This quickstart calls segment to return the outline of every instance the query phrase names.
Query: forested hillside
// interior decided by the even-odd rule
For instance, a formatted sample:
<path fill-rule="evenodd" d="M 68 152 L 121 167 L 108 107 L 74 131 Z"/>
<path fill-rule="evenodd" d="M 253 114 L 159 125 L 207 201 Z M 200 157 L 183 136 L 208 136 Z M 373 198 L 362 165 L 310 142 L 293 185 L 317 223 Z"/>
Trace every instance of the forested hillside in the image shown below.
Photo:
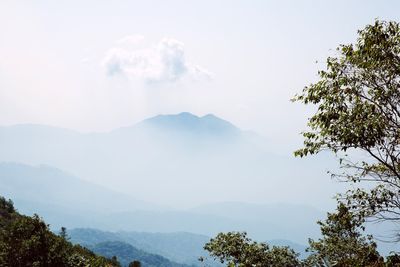
<path fill-rule="evenodd" d="M 79 245 L 73 245 L 69 242 L 64 227 L 58 236 L 50 231 L 48 225 L 37 215 L 30 217 L 19 214 L 14 207 L 12 201 L 4 198 L 0 196 L 0 266 L 10 267 L 19 266 L 46 266 L 50 267 L 54 266 L 67 267 L 85 266 L 102 267 L 121 266 L 115 258 L 109 259 L 97 255 L 91 251 Z"/>

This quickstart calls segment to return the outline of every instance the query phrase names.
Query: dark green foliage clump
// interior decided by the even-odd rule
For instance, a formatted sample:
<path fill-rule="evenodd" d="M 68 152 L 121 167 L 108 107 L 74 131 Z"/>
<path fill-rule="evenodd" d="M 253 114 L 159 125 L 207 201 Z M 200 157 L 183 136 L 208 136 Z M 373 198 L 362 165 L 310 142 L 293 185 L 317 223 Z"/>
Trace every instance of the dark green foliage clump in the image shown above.
<path fill-rule="evenodd" d="M 281 247 L 273 246 L 271 249 L 268 244 L 255 242 L 248 238 L 246 232 L 229 232 L 227 233 L 221 233 L 211 240 L 205 245 L 204 249 L 208 251 L 213 258 L 220 260 L 221 263 L 225 263 L 229 266 L 258 267 L 263 267 L 267 266 L 274 267 L 296 267 L 302 265 L 298 258 L 298 254 L 288 247 Z"/>
<path fill-rule="evenodd" d="M 363 228 L 364 219 L 357 216 L 350 212 L 348 208 L 343 204 L 339 204 L 336 213 L 328 213 L 327 219 L 323 222 L 319 222 L 322 237 L 317 241 L 310 239 L 308 251 L 312 253 L 306 261 L 307 266 L 326 266 L 323 264 L 330 264 L 334 266 L 352 266 L 356 267 L 371 266 L 394 266 L 389 264 L 385 265 L 383 257 L 380 256 L 377 250 L 377 246 L 370 235 L 363 235 L 364 227 Z"/>
<path fill-rule="evenodd" d="M 89 250 L 80 246 L 73 245 L 67 241 L 66 228 L 62 229 L 60 235 L 56 235 L 50 231 L 48 226 L 37 214 L 32 217 L 21 215 L 16 211 L 11 200 L 0 197 L 0 266 L 9 267 L 19 266 L 56 267 L 95 266 L 93 267 L 114 266 L 120 266 L 117 260 L 109 260 L 103 257 L 98 256 Z"/>

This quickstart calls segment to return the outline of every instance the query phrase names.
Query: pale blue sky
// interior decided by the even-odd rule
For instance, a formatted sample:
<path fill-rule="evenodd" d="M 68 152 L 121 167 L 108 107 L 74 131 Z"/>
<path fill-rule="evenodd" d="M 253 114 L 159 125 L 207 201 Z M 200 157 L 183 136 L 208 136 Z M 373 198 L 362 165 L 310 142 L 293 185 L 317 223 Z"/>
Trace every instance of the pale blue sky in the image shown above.
<path fill-rule="evenodd" d="M 175 113 L 187 111 L 200 115 L 213 113 L 230 121 L 242 128 L 256 131 L 264 135 L 277 145 L 292 150 L 300 141 L 299 133 L 304 127 L 310 110 L 300 105 L 291 103 L 289 99 L 316 78 L 316 71 L 327 56 L 333 54 L 338 44 L 352 42 L 356 39 L 356 31 L 376 18 L 400 21 L 400 1 L 207 1 L 48 1 L 0 1 L 0 124 L 33 123 L 48 124 L 86 131 L 101 131 L 132 124 L 147 117 L 162 113 Z M 110 64 L 120 71 L 111 76 L 108 70 Z"/>

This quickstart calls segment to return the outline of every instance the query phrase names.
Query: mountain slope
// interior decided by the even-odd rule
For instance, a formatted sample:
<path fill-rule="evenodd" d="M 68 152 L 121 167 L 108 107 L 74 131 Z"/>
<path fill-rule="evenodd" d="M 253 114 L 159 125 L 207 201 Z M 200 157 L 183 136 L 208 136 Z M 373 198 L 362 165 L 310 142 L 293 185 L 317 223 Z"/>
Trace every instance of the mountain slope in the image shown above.
<path fill-rule="evenodd" d="M 199 265 L 198 258 L 201 256 L 207 256 L 203 248 L 204 244 L 209 241 L 209 237 L 201 235 L 183 232 L 167 233 L 132 232 L 123 231 L 117 232 L 110 232 L 87 228 L 86 229 L 80 228 L 68 230 L 72 242 L 86 246 L 91 247 L 96 244 L 105 242 L 118 241 L 124 242 L 144 251 L 157 254 L 179 263 L 191 265 Z"/>
<path fill-rule="evenodd" d="M 175 263 L 161 256 L 153 254 L 148 253 L 141 250 L 137 249 L 131 245 L 120 241 L 106 241 L 108 242 L 97 243 L 89 248 L 98 254 L 109 258 L 115 255 L 124 267 L 128 267 L 129 263 L 135 260 L 140 261 L 142 266 L 151 267 L 189 267 L 188 265 Z"/>
<path fill-rule="evenodd" d="M 232 136 L 240 134 L 241 130 L 229 122 L 225 120 L 219 118 L 212 114 L 209 114 L 202 117 L 197 116 L 187 112 L 183 112 L 175 115 L 159 115 L 152 118 L 147 119 L 143 121 L 134 127 L 150 127 L 154 130 L 166 131 L 170 132 L 181 133 L 191 133 L 198 136 L 203 135 L 211 137 L 218 137 L 231 135 Z"/>
<path fill-rule="evenodd" d="M 302 243 L 306 242 L 307 237 L 314 237 L 318 235 L 318 227 L 315 223 L 317 219 L 324 218 L 317 210 L 302 205 L 291 205 L 279 203 L 275 205 L 260 205 L 240 203 L 217 203 L 186 210 L 179 210 L 161 209 L 136 200 L 130 197 L 106 189 L 82 180 L 60 170 L 46 166 L 36 167 L 13 163 L 0 163 L 0 187 L 2 192 L 6 197 L 13 198 L 22 212 L 29 214 L 37 213 L 42 215 L 55 229 L 64 226 L 68 228 L 85 227 L 92 227 L 107 230 L 118 231 L 122 230 L 129 231 L 162 232 L 167 233 L 185 231 L 208 236 L 212 236 L 223 231 L 246 231 L 252 236 L 259 240 L 278 239 L 283 238 Z M 294 224 L 293 217 L 297 218 Z"/>
<path fill-rule="evenodd" d="M 188 113 L 181 113 L 173 115 L 159 115 L 132 126 L 122 128 L 106 133 L 82 133 L 48 126 L 32 125 L 20 125 L 0 128 L 0 161 L 19 162 L 34 165 L 44 164 L 68 171 L 79 177 L 150 202 L 156 202 L 178 207 L 198 205 L 205 202 L 218 202 L 232 200 L 258 202 L 280 201 L 285 202 L 296 202 L 300 199 L 310 203 L 317 203 L 317 199 L 333 194 L 337 191 L 329 180 L 319 178 L 325 171 L 325 167 L 319 167 L 314 160 L 299 160 L 291 157 L 279 156 L 271 152 L 265 140 L 259 136 L 242 131 L 230 123 L 211 114 L 201 117 Z M 324 189 L 309 194 L 308 189 L 317 183 Z"/>
<path fill-rule="evenodd" d="M 30 214 L 36 213 L 41 214 L 55 227 L 68 226 L 78 226 L 91 225 L 93 218 L 111 210 L 115 212 L 130 211 L 141 209 L 153 209 L 158 207 L 152 205 L 125 195 L 85 181 L 58 169 L 42 165 L 37 167 L 15 163 L 0 163 L 0 184 L 1 192 L 5 197 L 13 199 L 16 204 L 23 213 Z"/>
<path fill-rule="evenodd" d="M 204 245 L 210 240 L 210 237 L 203 235 L 194 234 L 185 232 L 167 233 L 132 232 L 125 231 L 115 232 L 108 232 L 95 229 L 83 228 L 69 230 L 69 234 L 72 242 L 93 248 L 94 245 L 100 243 L 116 241 L 127 243 L 144 251 L 160 255 L 161 255 L 176 262 L 199 266 L 199 262 L 198 259 L 200 256 L 206 259 L 208 256 L 207 252 L 203 249 Z M 288 240 L 278 239 L 265 241 L 272 246 L 289 246 L 299 253 L 304 259 L 306 255 L 305 250 L 306 246 Z M 209 258 L 206 264 L 214 266 L 221 266 L 216 262 L 210 260 Z"/>

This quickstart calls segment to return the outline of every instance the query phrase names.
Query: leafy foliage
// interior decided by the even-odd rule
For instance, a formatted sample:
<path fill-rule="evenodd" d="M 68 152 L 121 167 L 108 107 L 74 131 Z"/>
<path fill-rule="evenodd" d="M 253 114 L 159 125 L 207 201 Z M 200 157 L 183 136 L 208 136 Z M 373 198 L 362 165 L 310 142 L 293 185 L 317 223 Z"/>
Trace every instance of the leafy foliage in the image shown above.
<path fill-rule="evenodd" d="M 336 176 L 353 183 L 364 181 L 373 182 L 371 189 L 355 187 L 339 197 L 339 205 L 336 213 L 329 213 L 325 222 L 318 222 L 321 228 L 322 238 L 316 241 L 310 239 L 309 251 L 313 253 L 307 260 L 301 263 L 297 260 L 296 255 L 288 249 L 275 251 L 270 249 L 267 244 L 253 242 L 243 233 L 234 233 L 220 234 L 205 246 L 212 256 L 232 266 L 399 266 L 399 259 L 397 254 L 388 256 L 386 264 L 377 251 L 371 236 L 362 235 L 364 219 L 373 216 L 382 220 L 400 220 L 400 53 L 400 23 L 377 21 L 358 32 L 359 36 L 355 44 L 341 45 L 337 50 L 339 56 L 327 58 L 327 69 L 319 72 L 320 80 L 304 88 L 303 92 L 295 97 L 294 101 L 316 105 L 318 110 L 308 121 L 309 131 L 303 133 L 305 146 L 294 153 L 301 157 L 325 150 L 329 150 L 340 156 L 340 165 L 348 171 Z M 356 151 L 369 156 L 367 161 L 354 161 L 346 154 L 350 150 L 352 156 Z M 274 255 L 279 255 L 278 260 L 272 261 Z"/>
<path fill-rule="evenodd" d="M 204 249 L 208 251 L 213 258 L 219 259 L 221 263 L 227 263 L 227 266 L 237 266 L 246 267 L 250 266 L 261 267 L 268 266 L 275 267 L 291 267 L 300 266 L 300 262 L 298 259 L 298 254 L 288 247 L 275 247 L 270 248 L 267 243 L 257 243 L 248 238 L 246 232 L 229 232 L 227 233 L 221 233 L 211 240 L 205 245 Z"/>
<path fill-rule="evenodd" d="M 339 176 L 353 183 L 364 181 L 373 182 L 373 188 L 368 190 L 359 188 L 355 190 L 350 190 L 342 197 L 347 199 L 348 206 L 360 213 L 361 216 L 375 216 L 379 219 L 386 220 L 400 219 L 400 204 L 399 200 L 400 184 L 400 34 L 400 25 L 396 22 L 388 22 L 376 20 L 373 25 L 369 25 L 358 32 L 359 36 L 355 44 L 341 45 L 337 50 L 339 56 L 327 58 L 327 70 L 319 72 L 319 81 L 304 88 L 303 93 L 296 96 L 293 100 L 308 104 L 317 105 L 317 112 L 310 118 L 308 123 L 310 130 L 303 133 L 304 139 L 304 147 L 294 153 L 298 156 L 305 156 L 309 154 L 313 154 L 325 149 L 338 153 L 350 150 L 360 151 L 368 156 L 368 160 L 354 162 L 346 155 L 341 160 L 342 167 L 350 170 Z"/>
<path fill-rule="evenodd" d="M 348 208 L 343 204 L 339 204 L 336 213 L 329 213 L 325 222 L 318 222 L 321 228 L 322 238 L 317 241 L 310 239 L 309 242 L 310 246 L 308 251 L 312 252 L 311 256 L 307 259 L 306 263 L 311 266 L 325 266 L 328 264 L 335 266 L 352 266 L 356 267 L 369 266 L 383 266 L 383 259 L 376 250 L 376 245 L 372 240 L 372 236 L 363 236 L 364 227 L 363 226 L 364 220 L 359 218 L 350 212 Z"/>
<path fill-rule="evenodd" d="M 21 215 L 15 210 L 12 202 L 0 197 L 0 266 L 8 267 L 21 266 L 47 266 L 51 267 L 88 266 L 98 267 L 109 266 L 120 266 L 116 260 L 113 261 L 96 255 L 92 252 L 79 246 L 74 246 L 67 241 L 66 229 L 62 228 L 60 236 L 53 234 L 49 229 L 47 224 L 37 215 L 31 217 Z"/>

